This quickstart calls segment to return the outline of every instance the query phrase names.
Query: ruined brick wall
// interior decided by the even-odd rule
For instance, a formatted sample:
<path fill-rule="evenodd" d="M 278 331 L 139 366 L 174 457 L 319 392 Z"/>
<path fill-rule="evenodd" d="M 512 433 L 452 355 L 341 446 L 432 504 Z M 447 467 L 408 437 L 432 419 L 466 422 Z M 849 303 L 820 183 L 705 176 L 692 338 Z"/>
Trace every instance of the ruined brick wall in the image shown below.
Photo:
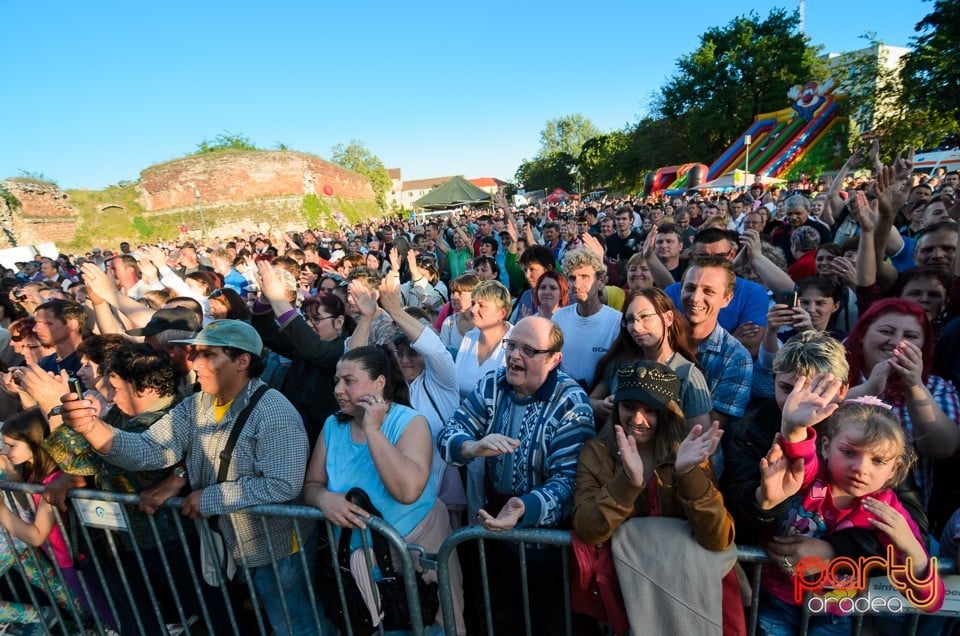
<path fill-rule="evenodd" d="M 20 202 L 20 208 L 13 210 L 5 209 L 10 214 L 4 214 L 3 230 L 0 234 L 0 247 L 12 247 L 15 239 L 17 245 L 26 245 L 44 242 L 54 242 L 65 243 L 73 239 L 79 217 L 79 213 L 70 202 L 68 195 L 55 185 L 29 179 L 13 179 L 0 182 L 2 186 Z M 7 206 L 4 201 L 0 205 Z"/>
<path fill-rule="evenodd" d="M 332 212 L 339 212 L 354 201 L 373 209 L 374 195 L 369 180 L 312 155 L 286 151 L 224 151 L 172 161 L 145 169 L 136 187 L 138 194 L 137 204 L 125 206 L 100 198 L 95 208 L 83 209 L 83 217 L 68 195 L 53 184 L 22 178 L 3 179 L 0 183 L 20 204 L 12 210 L 0 196 L 0 248 L 44 242 L 95 244 L 104 241 L 137 240 L 138 230 L 133 226 L 136 215 L 146 217 L 164 228 L 162 235 L 178 236 L 180 223 L 187 225 L 191 233 L 200 231 L 199 213 L 202 208 L 210 234 L 232 235 L 253 228 L 263 231 L 279 229 L 302 229 L 305 223 L 300 211 L 304 195 L 317 194 Z M 95 193 L 77 200 L 98 199 Z M 146 211 L 134 209 L 138 203 Z"/>
<path fill-rule="evenodd" d="M 287 151 L 226 151 L 176 160 L 146 169 L 141 174 L 140 186 L 142 190 L 141 202 L 147 211 L 156 211 L 196 206 L 198 202 L 196 194 L 200 194 L 199 203 L 205 206 L 217 206 L 259 199 L 311 194 L 323 197 L 335 196 L 353 200 L 374 201 L 372 186 L 366 178 L 343 169 L 312 155 Z"/>

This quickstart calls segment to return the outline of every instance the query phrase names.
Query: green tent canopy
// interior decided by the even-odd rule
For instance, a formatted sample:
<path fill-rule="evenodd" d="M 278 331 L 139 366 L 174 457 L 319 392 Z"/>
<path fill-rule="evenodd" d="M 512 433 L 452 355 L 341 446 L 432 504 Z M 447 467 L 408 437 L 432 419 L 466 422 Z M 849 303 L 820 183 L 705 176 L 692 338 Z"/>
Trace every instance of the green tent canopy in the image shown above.
<path fill-rule="evenodd" d="M 456 176 L 432 190 L 411 205 L 415 208 L 422 208 L 434 210 L 439 209 L 445 209 L 465 205 L 472 205 L 491 202 L 490 194 L 474 185 L 461 176 Z"/>

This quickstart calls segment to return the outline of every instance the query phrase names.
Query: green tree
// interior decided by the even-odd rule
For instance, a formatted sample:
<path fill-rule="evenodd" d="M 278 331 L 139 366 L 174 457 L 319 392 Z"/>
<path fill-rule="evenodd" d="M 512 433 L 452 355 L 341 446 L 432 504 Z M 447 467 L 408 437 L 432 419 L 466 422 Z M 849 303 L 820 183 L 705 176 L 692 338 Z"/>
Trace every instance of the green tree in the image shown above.
<path fill-rule="evenodd" d="M 559 153 L 565 153 L 573 157 L 578 157 L 585 141 L 602 133 L 590 120 L 579 113 L 576 113 L 548 121 L 541 133 L 541 146 L 540 157 L 547 157 Z"/>
<path fill-rule="evenodd" d="M 655 106 L 660 118 L 671 120 L 679 136 L 680 152 L 667 163 L 693 161 L 710 162 L 742 133 L 756 114 L 784 108 L 789 88 L 807 81 L 824 79 L 826 72 L 825 64 L 817 58 L 818 50 L 808 45 L 808 38 L 798 32 L 799 15 L 775 7 L 763 20 L 755 13 L 735 18 L 726 27 L 713 27 L 701 35 L 697 50 L 678 59 L 677 71 L 660 90 Z"/>
<path fill-rule="evenodd" d="M 935 0 L 933 10 L 914 27 L 919 35 L 914 38 L 909 55 L 904 66 L 902 76 L 905 99 L 910 103 L 921 106 L 928 112 L 943 112 L 955 116 L 960 114 L 960 93 L 957 89 L 960 83 L 960 0 Z"/>
<path fill-rule="evenodd" d="M 630 148 L 630 137 L 623 131 L 615 131 L 608 134 L 595 136 L 585 142 L 579 156 L 579 168 L 585 189 L 590 190 L 605 187 L 609 189 L 623 190 L 633 178 L 624 170 L 627 166 L 626 156 Z"/>
<path fill-rule="evenodd" d="M 935 146 L 947 135 L 954 131 L 956 119 L 949 111 L 944 111 L 928 101 L 911 95 L 905 89 L 904 66 L 889 68 L 885 46 L 871 34 L 866 34 L 869 46 L 853 55 L 835 71 L 840 81 L 845 98 L 845 108 L 852 122 L 851 129 L 853 144 L 867 145 L 874 137 L 881 141 L 881 159 L 887 163 L 897 151 L 910 145 L 919 148 Z"/>
<path fill-rule="evenodd" d="M 574 188 L 575 179 L 573 172 L 577 165 L 576 159 L 568 153 L 559 152 L 546 156 L 538 157 L 532 160 L 522 162 L 515 175 L 515 180 L 527 190 L 546 189 L 550 190 L 559 187 L 571 192 Z"/>
<path fill-rule="evenodd" d="M 260 149 L 247 137 L 241 134 L 234 134 L 227 131 L 223 131 L 212 140 L 205 139 L 198 144 L 197 151 L 193 154 L 203 154 L 215 152 L 223 150 L 256 150 Z"/>
<path fill-rule="evenodd" d="M 355 172 L 369 179 L 374 191 L 377 205 L 381 211 L 386 210 L 386 193 L 392 184 L 389 174 L 379 157 L 366 148 L 364 143 L 352 138 L 349 143 L 345 145 L 341 143 L 331 147 L 331 160 L 334 164 Z"/>

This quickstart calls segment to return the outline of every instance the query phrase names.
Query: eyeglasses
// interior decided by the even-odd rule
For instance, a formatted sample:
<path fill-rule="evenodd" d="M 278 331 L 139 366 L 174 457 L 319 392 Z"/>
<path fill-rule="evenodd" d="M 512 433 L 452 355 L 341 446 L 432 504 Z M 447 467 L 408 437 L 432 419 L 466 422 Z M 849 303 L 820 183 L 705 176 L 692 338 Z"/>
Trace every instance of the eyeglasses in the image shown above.
<path fill-rule="evenodd" d="M 553 353 L 552 349 L 537 349 L 525 344 L 521 344 L 509 339 L 505 339 L 502 341 L 504 349 L 508 352 L 512 352 L 518 349 L 522 357 L 530 359 L 539 354 Z"/>
<path fill-rule="evenodd" d="M 321 322 L 327 319 L 335 319 L 340 316 L 329 316 L 313 315 L 309 315 L 305 317 L 308 322 L 316 324 Z"/>
<path fill-rule="evenodd" d="M 224 290 L 222 289 L 214 289 L 209 296 L 209 298 L 219 298 L 224 295 Z"/>
<path fill-rule="evenodd" d="M 419 358 L 420 354 L 414 350 L 407 348 L 398 348 L 395 350 L 395 354 L 398 360 L 406 358 L 413 359 Z"/>
<path fill-rule="evenodd" d="M 623 325 L 626 327 L 630 327 L 639 321 L 646 325 L 650 323 L 653 319 L 660 316 L 656 313 L 650 313 L 646 314 L 638 314 L 634 316 L 628 316 L 623 319 Z"/>

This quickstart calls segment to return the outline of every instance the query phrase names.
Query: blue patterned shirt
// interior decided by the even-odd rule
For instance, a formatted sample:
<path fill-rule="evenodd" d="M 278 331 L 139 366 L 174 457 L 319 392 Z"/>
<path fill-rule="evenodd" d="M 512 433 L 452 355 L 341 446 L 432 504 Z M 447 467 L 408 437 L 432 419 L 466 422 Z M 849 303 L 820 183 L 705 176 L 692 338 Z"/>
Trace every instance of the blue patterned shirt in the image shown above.
<path fill-rule="evenodd" d="M 520 497 L 525 506 L 525 513 L 516 527 L 555 526 L 570 516 L 577 463 L 582 444 L 595 435 L 594 416 L 587 395 L 577 382 L 561 371 L 554 369 L 539 390 L 528 398 L 519 398 L 505 379 L 505 368 L 500 368 L 485 375 L 440 432 L 437 441 L 442 458 L 449 463 L 464 464 L 466 460 L 460 450 L 463 443 L 496 433 L 520 440 L 520 445 L 514 452 L 486 458 L 487 477 L 497 494 Z"/>
<path fill-rule="evenodd" d="M 753 375 L 753 361 L 749 352 L 741 343 L 722 327 L 718 323 L 712 333 L 700 345 L 698 351 L 698 359 L 711 393 L 714 410 L 737 419 L 743 415 L 749 401 Z"/>

